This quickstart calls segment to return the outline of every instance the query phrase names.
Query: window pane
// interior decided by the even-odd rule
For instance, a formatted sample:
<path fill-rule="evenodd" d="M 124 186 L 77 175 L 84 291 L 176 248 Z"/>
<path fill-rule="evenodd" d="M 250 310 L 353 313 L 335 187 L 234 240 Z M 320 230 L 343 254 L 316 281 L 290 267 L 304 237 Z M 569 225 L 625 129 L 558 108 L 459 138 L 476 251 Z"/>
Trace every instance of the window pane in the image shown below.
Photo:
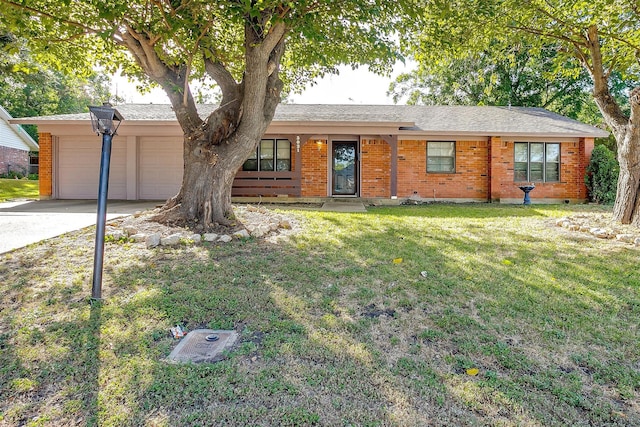
<path fill-rule="evenodd" d="M 243 165 L 243 170 L 246 171 L 257 171 L 258 169 L 258 164 L 257 159 L 248 159 Z"/>
<path fill-rule="evenodd" d="M 260 144 L 260 171 L 274 171 L 274 140 L 262 140 Z"/>
<path fill-rule="evenodd" d="M 528 162 L 528 144 L 526 143 L 515 143 L 515 162 Z"/>
<path fill-rule="evenodd" d="M 538 182 L 543 181 L 543 163 L 537 163 L 531 162 L 530 165 L 530 178 L 529 180 L 533 182 L 538 181 Z"/>
<path fill-rule="evenodd" d="M 447 157 L 445 156 L 454 157 L 454 148 L 455 146 L 454 142 L 428 142 L 428 156 L 432 156 Z"/>
<path fill-rule="evenodd" d="M 546 166 L 546 181 L 559 181 L 559 163 L 547 163 Z"/>
<path fill-rule="evenodd" d="M 546 144 L 546 161 L 549 162 L 559 162 L 560 158 L 560 144 L 554 144 Z"/>
<path fill-rule="evenodd" d="M 291 161 L 288 159 L 278 159 L 276 163 L 277 171 L 290 171 L 291 169 Z"/>
<path fill-rule="evenodd" d="M 278 140 L 277 143 L 277 156 L 278 160 L 283 159 L 290 159 L 291 157 L 291 143 L 287 140 Z"/>
<path fill-rule="evenodd" d="M 443 142 L 427 142 L 427 172 L 442 172 L 451 173 L 455 172 L 455 142 L 450 142 L 447 141 Z"/>
<path fill-rule="evenodd" d="M 544 144 L 542 143 L 531 143 L 530 146 L 530 161 L 533 162 L 538 162 L 542 163 L 544 160 Z"/>
<path fill-rule="evenodd" d="M 276 171 L 291 171 L 291 143 L 287 140 L 277 140 L 276 158 Z"/>
<path fill-rule="evenodd" d="M 429 172 L 454 172 L 454 162 L 452 158 L 448 157 L 430 157 L 428 160 L 428 168 L 427 168 Z"/>
<path fill-rule="evenodd" d="M 516 162 L 514 166 L 514 181 L 530 181 L 528 180 L 527 169 L 528 163 L 524 162 Z"/>
<path fill-rule="evenodd" d="M 253 153 L 245 162 L 242 169 L 245 171 L 257 171 L 258 169 L 257 154 L 257 148 Z"/>

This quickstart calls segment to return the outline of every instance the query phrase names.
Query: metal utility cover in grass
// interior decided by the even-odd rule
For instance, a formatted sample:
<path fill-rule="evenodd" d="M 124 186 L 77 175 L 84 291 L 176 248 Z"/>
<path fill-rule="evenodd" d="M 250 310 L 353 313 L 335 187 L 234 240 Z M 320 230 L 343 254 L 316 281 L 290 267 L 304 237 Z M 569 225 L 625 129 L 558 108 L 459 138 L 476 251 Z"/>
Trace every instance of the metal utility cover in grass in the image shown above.
<path fill-rule="evenodd" d="M 168 362 L 181 363 L 213 363 L 225 359 L 225 350 L 230 350 L 234 345 L 238 339 L 238 335 L 235 331 L 229 330 L 221 330 L 200 329 L 189 332 L 175 348 L 167 358 Z M 217 340 L 211 341 L 212 338 L 217 336 Z"/>

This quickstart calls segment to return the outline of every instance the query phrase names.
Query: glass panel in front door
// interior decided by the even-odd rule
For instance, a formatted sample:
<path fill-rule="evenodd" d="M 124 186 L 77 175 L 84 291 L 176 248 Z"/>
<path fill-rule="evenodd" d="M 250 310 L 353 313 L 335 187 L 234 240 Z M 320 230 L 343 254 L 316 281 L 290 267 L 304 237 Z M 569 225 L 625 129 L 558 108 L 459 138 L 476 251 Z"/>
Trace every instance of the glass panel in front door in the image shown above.
<path fill-rule="evenodd" d="M 333 158 L 332 162 L 333 182 L 333 195 L 356 195 L 357 191 L 357 174 L 356 151 L 357 143 L 353 142 L 337 142 L 333 141 Z"/>

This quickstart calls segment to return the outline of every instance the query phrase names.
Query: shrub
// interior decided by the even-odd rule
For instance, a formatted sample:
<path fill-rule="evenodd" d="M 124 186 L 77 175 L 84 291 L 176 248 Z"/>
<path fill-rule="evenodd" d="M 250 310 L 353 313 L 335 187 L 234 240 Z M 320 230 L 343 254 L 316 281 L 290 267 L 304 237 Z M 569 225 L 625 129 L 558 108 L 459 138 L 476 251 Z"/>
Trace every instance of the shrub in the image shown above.
<path fill-rule="evenodd" d="M 619 166 L 617 161 L 613 152 L 603 145 L 598 145 L 592 150 L 591 159 L 586 172 L 585 179 L 585 183 L 588 189 L 590 200 L 601 204 L 611 204 L 615 201 L 616 195 L 617 183 L 619 172 Z"/>
<path fill-rule="evenodd" d="M 11 170 L 6 173 L 2 174 L 0 174 L 0 178 L 9 179 L 21 179 L 25 176 L 24 173 L 17 171 Z"/>

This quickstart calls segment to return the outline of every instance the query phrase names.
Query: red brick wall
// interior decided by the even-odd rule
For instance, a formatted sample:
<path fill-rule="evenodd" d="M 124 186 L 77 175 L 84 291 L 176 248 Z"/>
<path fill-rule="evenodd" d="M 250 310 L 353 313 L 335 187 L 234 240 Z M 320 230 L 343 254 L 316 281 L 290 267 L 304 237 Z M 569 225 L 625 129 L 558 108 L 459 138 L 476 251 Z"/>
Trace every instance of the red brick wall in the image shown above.
<path fill-rule="evenodd" d="M 500 199 L 522 199 L 523 194 L 514 181 L 514 141 L 506 141 L 499 137 L 493 137 L 488 141 L 456 141 L 456 173 L 426 173 L 426 140 L 398 141 L 398 167 L 397 192 L 399 199 L 408 198 L 415 195 L 426 199 L 466 199 L 500 201 Z M 561 183 L 536 183 L 536 189 L 531 194 L 532 199 L 562 199 L 583 200 L 588 196 L 584 181 L 584 175 L 594 144 L 593 139 L 589 138 L 574 142 L 561 142 Z M 361 141 L 360 154 L 360 196 L 367 198 L 389 198 L 391 194 L 391 146 L 383 140 L 367 139 Z M 310 140 L 301 147 L 301 197 L 328 197 L 329 166 L 328 141 Z M 51 195 L 51 161 L 50 157 L 51 135 L 41 133 L 40 167 L 41 183 L 41 195 Z M 292 143 L 292 170 L 296 170 L 295 159 L 295 143 Z"/>
<path fill-rule="evenodd" d="M 426 198 L 459 198 L 486 199 L 488 194 L 488 143 L 483 141 L 456 141 L 456 173 L 426 173 L 426 141 L 398 141 L 398 198 L 405 198 L 415 196 Z"/>
<path fill-rule="evenodd" d="M 375 198 L 375 197 L 388 198 L 391 196 L 390 188 L 391 146 L 386 142 L 382 140 L 362 140 L 360 152 L 360 167 L 361 181 L 360 196 Z"/>
<path fill-rule="evenodd" d="M 301 180 L 301 191 L 302 197 L 327 197 L 328 173 L 328 145 L 326 140 L 323 140 L 321 144 L 317 143 L 316 140 L 310 140 L 301 146 L 301 169 L 302 173 Z"/>
<path fill-rule="evenodd" d="M 501 197 L 511 197 L 506 195 L 509 191 L 513 190 L 513 143 L 509 148 L 509 143 L 503 140 L 499 137 L 491 137 L 489 141 L 489 176 L 491 177 L 490 186 L 490 191 L 488 200 L 493 201 L 499 201 Z"/>
<path fill-rule="evenodd" d="M 584 181 L 584 176 L 594 144 L 592 137 L 575 142 L 561 142 L 561 151 L 560 182 L 535 182 L 536 188 L 530 194 L 532 200 L 539 199 L 561 199 L 584 200 L 587 196 L 587 191 Z M 491 188 L 491 200 L 498 200 L 506 198 L 522 198 L 523 194 L 514 180 L 513 164 L 514 158 L 514 141 L 503 142 L 498 138 L 493 138 L 491 146 L 491 170 L 493 178 Z"/>
<path fill-rule="evenodd" d="M 48 133 L 39 133 L 39 189 L 41 198 L 52 198 L 52 136 Z"/>
<path fill-rule="evenodd" d="M 23 174 L 27 174 L 29 170 L 29 160 L 28 151 L 21 150 L 10 147 L 0 146 L 0 174 L 4 174 L 10 171 L 18 172 Z"/>

